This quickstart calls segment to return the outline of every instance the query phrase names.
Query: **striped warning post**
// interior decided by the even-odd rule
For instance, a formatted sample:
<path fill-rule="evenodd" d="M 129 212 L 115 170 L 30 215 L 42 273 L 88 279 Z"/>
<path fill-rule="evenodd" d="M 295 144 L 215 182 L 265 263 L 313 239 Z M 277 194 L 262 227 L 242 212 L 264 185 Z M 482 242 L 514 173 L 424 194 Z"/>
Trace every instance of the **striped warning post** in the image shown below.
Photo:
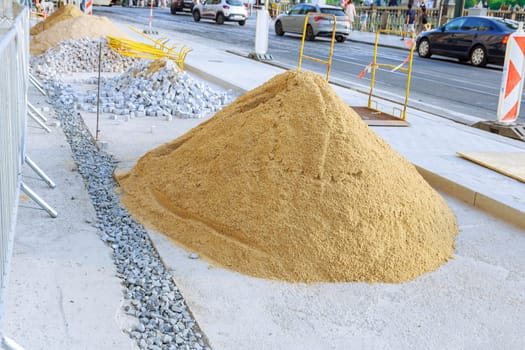
<path fill-rule="evenodd" d="M 498 104 L 497 115 L 497 121 L 503 123 L 514 123 L 518 118 L 525 74 L 525 33 L 523 30 L 523 23 L 520 22 L 518 30 L 509 37 L 506 49 L 502 80 Z"/>
<path fill-rule="evenodd" d="M 86 1 L 85 5 L 85 9 L 84 11 L 86 15 L 92 15 L 93 9 L 93 0 L 84 0 Z"/>

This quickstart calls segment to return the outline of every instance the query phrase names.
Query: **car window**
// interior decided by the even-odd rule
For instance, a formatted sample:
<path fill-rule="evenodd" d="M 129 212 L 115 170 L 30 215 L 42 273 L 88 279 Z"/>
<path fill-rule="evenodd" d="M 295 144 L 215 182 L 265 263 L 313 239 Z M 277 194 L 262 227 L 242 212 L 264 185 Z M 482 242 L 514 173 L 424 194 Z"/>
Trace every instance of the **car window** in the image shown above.
<path fill-rule="evenodd" d="M 238 0 L 226 0 L 226 4 L 233 6 L 243 6 L 242 2 Z"/>
<path fill-rule="evenodd" d="M 465 21 L 465 22 L 461 28 L 462 30 L 469 31 L 488 31 L 493 29 L 490 22 L 481 18 L 470 18 Z"/>
<path fill-rule="evenodd" d="M 445 25 L 445 30 L 448 31 L 453 31 L 460 30 L 466 20 L 466 18 L 460 18 L 453 20 L 446 24 Z"/>
<path fill-rule="evenodd" d="M 498 18 L 500 19 L 493 19 L 502 26 L 508 29 L 513 30 L 517 30 L 518 28 L 518 22 L 513 20 L 508 19 L 504 19 Z"/>
<path fill-rule="evenodd" d="M 484 19 L 480 19 L 479 25 L 478 28 L 479 31 L 490 31 L 495 29 L 495 27 L 491 21 Z"/>
<path fill-rule="evenodd" d="M 470 31 L 477 30 L 477 29 L 479 22 L 476 18 L 468 18 L 461 27 L 461 30 Z"/>
<path fill-rule="evenodd" d="M 302 10 L 302 5 L 298 5 L 294 7 L 290 10 L 290 14 L 293 15 L 297 15 L 303 13 Z"/>
<path fill-rule="evenodd" d="M 315 7 L 313 6 L 308 5 L 304 5 L 304 11 L 305 9 L 304 13 L 317 12 Z"/>
<path fill-rule="evenodd" d="M 345 16 L 345 14 L 341 9 L 327 8 L 321 8 L 321 13 L 328 14 L 332 14 L 336 16 Z"/>
<path fill-rule="evenodd" d="M 208 1 L 207 3 L 212 5 L 216 5 L 221 3 L 221 0 L 210 0 L 212 1 Z"/>

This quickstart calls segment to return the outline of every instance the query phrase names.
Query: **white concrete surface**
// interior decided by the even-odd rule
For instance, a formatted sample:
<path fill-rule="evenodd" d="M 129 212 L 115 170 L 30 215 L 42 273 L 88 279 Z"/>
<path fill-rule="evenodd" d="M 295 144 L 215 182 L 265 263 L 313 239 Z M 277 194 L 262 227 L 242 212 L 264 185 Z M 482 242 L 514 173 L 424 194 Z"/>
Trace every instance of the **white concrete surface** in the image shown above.
<path fill-rule="evenodd" d="M 454 259 L 437 270 L 408 283 L 394 284 L 341 283 L 335 284 L 291 284 L 252 278 L 211 266 L 202 260 L 189 259 L 186 252 L 160 234 L 151 232 L 151 237 L 200 325 L 214 349 L 524 349 L 523 325 L 525 321 L 525 231 L 451 198 L 445 197 L 457 216 L 460 227 Z M 134 345 L 122 331 L 129 322 L 121 313 L 122 291 L 110 257 L 110 250 L 96 236 L 94 212 L 60 128 L 54 128 L 51 136 L 33 127 L 28 132 L 28 153 L 57 184 L 57 188 L 49 189 L 27 168 L 24 173 L 26 182 L 59 212 L 59 218 L 53 219 L 26 198 L 20 207 L 6 314 L 3 321 L 3 332 L 28 349 L 132 349 Z M 492 150 L 495 146 L 507 149 L 523 149 L 522 144 L 411 111 L 408 117 L 412 126 L 407 128 L 373 128 L 409 160 L 469 186 L 489 188 L 488 194 L 522 209 L 525 190 L 523 185 L 454 157 L 455 151 Z M 108 143 L 108 151 L 119 159 L 123 168 L 129 167 L 139 156 L 157 145 L 175 138 L 203 120 L 161 120 L 150 118 L 111 122 L 108 115 L 101 115 L 101 138 Z M 275 74 L 276 68 L 233 56 L 196 43 L 187 42 L 195 49 L 187 57 L 187 66 L 208 76 L 214 75 L 216 81 L 228 81 L 231 86 L 239 86 L 234 79 L 242 79 L 241 89 L 251 89 Z M 335 88 L 350 105 L 367 103 L 364 97 Z M 94 115 L 83 114 L 87 124 L 93 131 Z"/>
<path fill-rule="evenodd" d="M 211 266 L 204 261 L 188 259 L 189 253 L 178 247 L 161 234 L 150 234 L 165 263 L 172 269 L 174 277 L 199 323 L 216 349 L 522 349 L 525 345 L 522 328 L 525 317 L 525 236 L 522 231 L 449 197 L 447 201 L 457 215 L 460 228 L 454 259 L 437 270 L 408 283 L 394 284 L 341 283 L 333 284 L 292 284 L 253 278 Z"/>
<path fill-rule="evenodd" d="M 3 316 L 2 332 L 27 350 L 74 349 L 135 349 L 134 344 L 123 330 L 130 321 L 121 311 L 122 291 L 111 256 L 111 249 L 100 240 L 97 234 L 95 213 L 81 177 L 72 158 L 70 148 L 60 127 L 51 127 L 52 133 L 48 134 L 29 119 L 27 138 L 27 154 L 56 184 L 56 188 L 50 189 L 30 167 L 24 166 L 23 181 L 58 212 L 58 217 L 53 219 L 27 196 L 23 195 L 20 201 L 7 299 L 6 312 Z M 36 107 L 49 106 L 44 102 L 44 98 L 31 88 L 29 99 Z M 54 120 L 52 114 L 46 113 L 50 126 Z"/>

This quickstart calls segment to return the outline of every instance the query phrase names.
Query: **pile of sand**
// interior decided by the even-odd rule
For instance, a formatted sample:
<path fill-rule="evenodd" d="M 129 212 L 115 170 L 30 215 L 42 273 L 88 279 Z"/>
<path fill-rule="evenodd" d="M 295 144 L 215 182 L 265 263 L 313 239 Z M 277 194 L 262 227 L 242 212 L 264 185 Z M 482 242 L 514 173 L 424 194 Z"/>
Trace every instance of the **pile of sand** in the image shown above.
<path fill-rule="evenodd" d="M 70 4 L 61 7 L 55 11 L 49 16 L 45 20 L 41 21 L 33 26 L 30 30 L 30 35 L 36 35 L 45 30 L 49 29 L 57 23 L 64 20 L 75 17 L 84 16 L 84 14 L 77 6 Z"/>
<path fill-rule="evenodd" d="M 412 165 L 369 129 L 355 112 L 342 101 L 322 78 L 314 73 L 291 71 L 275 77 L 261 86 L 242 96 L 204 123 L 175 140 L 147 153 L 130 172 L 119 178 L 124 194 L 122 200 L 132 213 L 146 224 L 161 231 L 191 251 L 218 265 L 257 277 L 307 282 L 330 281 L 403 282 L 435 269 L 452 257 L 457 227 L 454 216 L 444 200 L 429 186 Z"/>
<path fill-rule="evenodd" d="M 33 55 L 39 55 L 43 53 L 48 49 L 55 46 L 62 41 L 72 39 L 103 37 L 110 35 L 118 37 L 127 38 L 127 35 L 116 26 L 106 17 L 81 15 L 83 16 L 74 17 L 63 20 L 55 24 L 50 28 L 33 37 L 30 43 L 30 53 Z"/>

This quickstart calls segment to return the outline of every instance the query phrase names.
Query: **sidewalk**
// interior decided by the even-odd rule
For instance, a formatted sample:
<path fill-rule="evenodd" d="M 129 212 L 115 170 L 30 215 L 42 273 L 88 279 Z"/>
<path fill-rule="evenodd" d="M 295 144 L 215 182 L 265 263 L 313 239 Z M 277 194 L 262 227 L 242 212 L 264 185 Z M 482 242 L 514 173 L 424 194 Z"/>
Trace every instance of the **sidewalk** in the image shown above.
<path fill-rule="evenodd" d="M 454 259 L 437 270 L 408 283 L 398 284 L 341 283 L 335 284 L 291 284 L 252 278 L 211 266 L 203 260 L 188 258 L 189 253 L 154 231 L 150 236 L 213 349 L 340 349 L 357 348 L 390 349 L 495 348 L 520 349 L 525 347 L 521 326 L 525 321 L 525 273 L 525 184 L 462 159 L 456 155 L 457 151 L 525 152 L 525 144 L 410 109 L 407 116 L 410 127 L 373 127 L 374 131 L 419 168 L 432 185 L 441 190 L 457 217 L 460 228 Z M 123 298 L 110 256 L 111 250 L 97 238 L 93 208 L 71 156 L 71 151 L 59 127 L 54 127 L 52 136 L 32 127 L 28 134 L 28 153 L 58 185 L 55 189 L 47 188 L 26 168 L 23 175 L 40 195 L 59 211 L 58 219 L 52 219 L 25 198 L 20 205 L 4 332 L 28 349 L 132 349 L 137 347 L 123 332 L 133 321 L 125 317 L 121 309 Z M 186 70 L 206 81 L 242 92 L 250 90 L 283 71 L 279 68 L 235 55 L 187 39 L 179 33 L 161 33 L 193 48 L 186 61 Z M 129 167 L 145 152 L 182 134 L 204 120 L 157 120 L 150 118 L 116 121 L 103 114 L 100 125 L 101 139 L 107 142 L 107 151 L 118 159 L 120 168 Z M 367 96 L 334 85 L 338 94 L 351 106 L 365 106 Z M 85 122 L 94 134 L 96 123 L 94 114 L 83 113 Z M 373 42 L 372 33 L 360 33 L 350 39 Z M 389 38 L 400 47 L 405 44 L 397 37 Z M 390 110 L 393 106 L 386 102 L 384 108 Z"/>

